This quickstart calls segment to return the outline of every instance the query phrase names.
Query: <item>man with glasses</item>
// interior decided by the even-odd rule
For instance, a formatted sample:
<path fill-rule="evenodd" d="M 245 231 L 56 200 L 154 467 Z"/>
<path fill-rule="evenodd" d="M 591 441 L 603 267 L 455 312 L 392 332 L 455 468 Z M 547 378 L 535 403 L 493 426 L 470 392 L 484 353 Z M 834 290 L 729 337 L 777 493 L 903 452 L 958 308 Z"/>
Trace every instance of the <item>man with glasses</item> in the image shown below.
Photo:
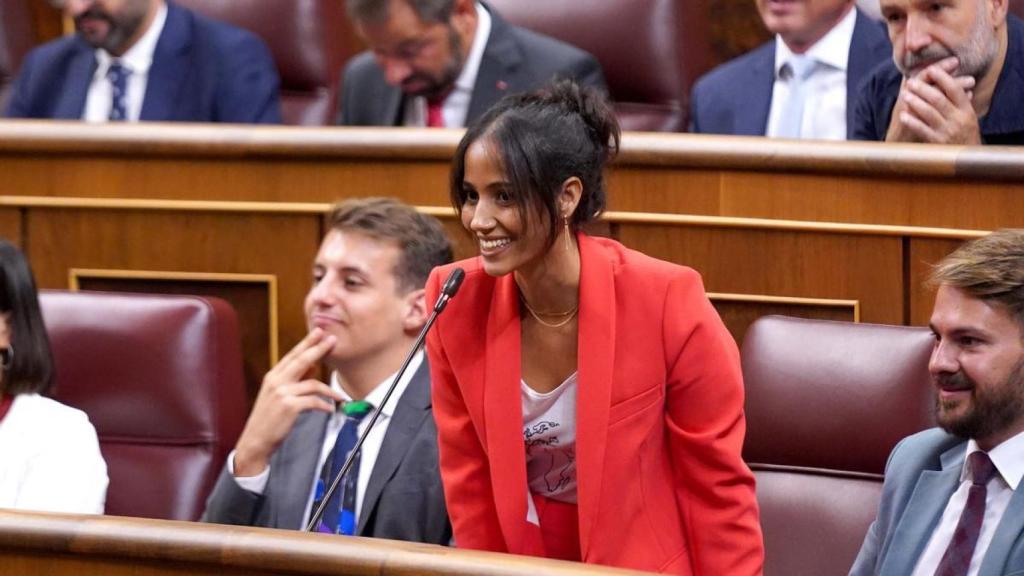
<path fill-rule="evenodd" d="M 346 0 L 347 11 L 357 33 L 370 50 L 353 58 L 345 68 L 338 123 L 345 125 L 460 127 L 471 123 L 505 94 L 538 88 L 557 76 L 572 78 L 583 84 L 605 88 L 603 73 L 595 58 L 583 51 L 553 39 L 509 24 L 492 8 L 475 0 Z"/>

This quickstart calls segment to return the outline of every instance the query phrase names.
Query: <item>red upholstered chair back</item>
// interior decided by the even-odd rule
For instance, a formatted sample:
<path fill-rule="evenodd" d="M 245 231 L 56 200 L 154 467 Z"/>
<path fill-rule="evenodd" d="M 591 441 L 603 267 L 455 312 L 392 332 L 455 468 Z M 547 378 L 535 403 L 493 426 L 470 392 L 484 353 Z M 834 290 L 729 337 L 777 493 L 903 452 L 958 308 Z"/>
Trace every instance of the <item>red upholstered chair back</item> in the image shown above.
<path fill-rule="evenodd" d="M 19 68 L 21 60 L 36 42 L 33 23 L 27 0 L 0 0 L 0 114 L 5 109 L 9 97 L 10 85 Z"/>
<path fill-rule="evenodd" d="M 88 292 L 42 291 L 40 302 L 53 349 L 57 374 L 55 399 L 85 411 L 97 430 L 110 479 L 106 505 L 107 514 L 169 519 L 194 520 L 200 516 L 207 496 L 239 434 L 247 412 L 237 320 L 234 310 L 224 301 L 217 298 Z"/>
<path fill-rule="evenodd" d="M 1009 12 L 1015 15 L 1020 18 L 1024 18 L 1024 0 L 1009 0 Z"/>
<path fill-rule="evenodd" d="M 769 316 L 752 323 L 741 348 L 746 391 L 747 433 L 743 456 L 755 473 L 765 539 L 767 576 L 847 574 L 877 509 L 885 463 L 892 448 L 903 437 L 933 426 L 933 398 L 927 366 L 934 338 L 926 328 L 861 324 Z"/>
<path fill-rule="evenodd" d="M 174 0 L 178 4 L 209 17 L 247 29 L 263 39 L 270 46 L 281 80 L 281 104 L 284 123 L 294 125 L 329 125 L 334 123 L 339 89 L 341 67 L 351 54 L 346 41 L 348 32 L 343 0 Z"/>
<path fill-rule="evenodd" d="M 489 4 L 510 22 L 556 38 L 579 47 L 594 55 L 602 65 L 619 120 L 624 130 L 683 131 L 687 124 L 688 96 L 691 84 L 711 65 L 708 2 L 668 0 L 488 0 Z"/>

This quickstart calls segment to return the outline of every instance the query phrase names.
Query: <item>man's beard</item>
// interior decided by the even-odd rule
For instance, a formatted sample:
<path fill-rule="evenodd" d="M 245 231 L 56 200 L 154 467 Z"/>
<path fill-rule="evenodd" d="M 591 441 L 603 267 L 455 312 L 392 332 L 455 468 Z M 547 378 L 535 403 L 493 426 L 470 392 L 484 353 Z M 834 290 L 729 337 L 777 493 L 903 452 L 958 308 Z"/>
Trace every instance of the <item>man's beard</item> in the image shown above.
<path fill-rule="evenodd" d="M 991 31 L 991 26 L 987 15 L 982 11 L 977 14 L 970 36 L 965 44 L 951 50 L 938 44 L 932 44 L 920 52 L 904 54 L 902 61 L 893 60 L 897 67 L 904 76 L 909 76 L 911 72 L 920 66 L 936 62 L 953 55 L 958 58 L 958 67 L 953 76 L 971 76 L 979 80 L 986 73 L 995 59 L 998 48 L 998 39 Z"/>
<path fill-rule="evenodd" d="M 403 84 L 407 83 L 414 84 L 420 82 L 424 82 L 424 87 L 416 90 L 402 90 L 406 94 L 412 96 L 422 96 L 428 98 L 443 97 L 449 93 L 462 70 L 461 52 L 462 42 L 457 32 L 449 26 L 449 41 L 451 57 L 437 78 L 419 73 L 413 73 Z"/>
<path fill-rule="evenodd" d="M 126 44 L 135 35 L 145 18 L 145 10 L 138 14 L 130 14 L 126 17 L 119 20 L 103 9 L 94 6 L 74 18 L 76 29 L 84 40 L 94 48 L 101 48 L 113 54 L 120 54 L 127 48 Z M 102 38 L 92 38 L 84 32 L 82 22 L 86 19 L 103 20 L 107 25 L 107 32 Z"/>
<path fill-rule="evenodd" d="M 936 402 L 936 418 L 940 427 L 947 432 L 961 438 L 986 438 L 1005 431 L 1024 416 L 1024 357 L 1010 372 L 1006 380 L 997 386 L 981 389 L 961 371 L 953 374 L 944 374 L 937 377 L 937 382 L 940 386 L 965 389 L 970 388 L 971 392 L 970 406 L 967 411 L 957 417 L 948 413 L 966 400 L 944 402 L 938 398 Z"/>

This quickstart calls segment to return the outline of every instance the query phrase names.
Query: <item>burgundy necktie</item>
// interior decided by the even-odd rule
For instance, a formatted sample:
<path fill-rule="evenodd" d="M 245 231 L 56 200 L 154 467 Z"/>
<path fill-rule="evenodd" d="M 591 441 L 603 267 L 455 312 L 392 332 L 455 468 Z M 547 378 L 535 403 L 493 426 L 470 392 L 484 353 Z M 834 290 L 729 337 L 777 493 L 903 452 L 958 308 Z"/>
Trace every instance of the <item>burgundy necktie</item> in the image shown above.
<path fill-rule="evenodd" d="M 427 127 L 436 127 L 441 128 L 445 127 L 442 107 L 447 94 L 447 93 L 440 97 L 427 99 Z"/>
<path fill-rule="evenodd" d="M 968 456 L 968 464 L 972 481 L 965 506 L 957 525 L 950 543 L 943 556 L 935 573 L 936 576 L 962 576 L 966 575 L 971 562 L 984 518 L 987 490 L 986 485 L 995 473 L 995 468 L 987 453 L 977 450 Z"/>

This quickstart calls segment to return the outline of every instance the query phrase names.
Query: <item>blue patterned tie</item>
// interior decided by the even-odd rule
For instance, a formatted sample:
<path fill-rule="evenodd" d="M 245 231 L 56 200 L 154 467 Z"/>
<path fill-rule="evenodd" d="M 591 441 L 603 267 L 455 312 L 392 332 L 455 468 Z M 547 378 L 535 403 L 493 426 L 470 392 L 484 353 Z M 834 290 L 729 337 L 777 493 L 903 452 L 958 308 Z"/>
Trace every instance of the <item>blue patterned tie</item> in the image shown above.
<path fill-rule="evenodd" d="M 806 85 L 807 80 L 815 69 L 817 64 L 814 59 L 803 55 L 794 55 L 783 67 L 780 73 L 788 76 L 789 96 L 783 109 L 775 136 L 782 138 L 800 138 L 802 134 L 802 128 L 808 87 Z"/>
<path fill-rule="evenodd" d="M 324 463 L 316 488 L 312 510 L 316 510 L 331 483 L 340 471 L 350 451 L 354 448 L 358 438 L 358 427 L 363 418 L 373 410 L 372 405 L 364 401 L 352 401 L 344 404 L 342 408 L 346 418 L 336 438 L 333 451 Z M 319 532 L 353 535 L 355 531 L 357 481 L 359 474 L 360 454 L 357 453 L 350 469 L 339 488 L 332 496 L 325 509 L 318 528 Z"/>
<path fill-rule="evenodd" d="M 968 466 L 971 474 L 972 484 L 969 489 L 966 503 L 949 545 L 946 550 L 935 573 L 936 576 L 962 576 L 967 574 L 984 519 L 988 483 L 994 475 L 995 468 L 987 453 L 977 450 L 968 456 Z"/>
<path fill-rule="evenodd" d="M 112 100 L 109 118 L 110 121 L 127 121 L 127 116 L 126 96 L 127 88 L 127 80 L 131 73 L 129 69 L 120 64 L 118 61 L 113 61 L 110 66 L 106 75 L 111 84 L 112 90 Z"/>

